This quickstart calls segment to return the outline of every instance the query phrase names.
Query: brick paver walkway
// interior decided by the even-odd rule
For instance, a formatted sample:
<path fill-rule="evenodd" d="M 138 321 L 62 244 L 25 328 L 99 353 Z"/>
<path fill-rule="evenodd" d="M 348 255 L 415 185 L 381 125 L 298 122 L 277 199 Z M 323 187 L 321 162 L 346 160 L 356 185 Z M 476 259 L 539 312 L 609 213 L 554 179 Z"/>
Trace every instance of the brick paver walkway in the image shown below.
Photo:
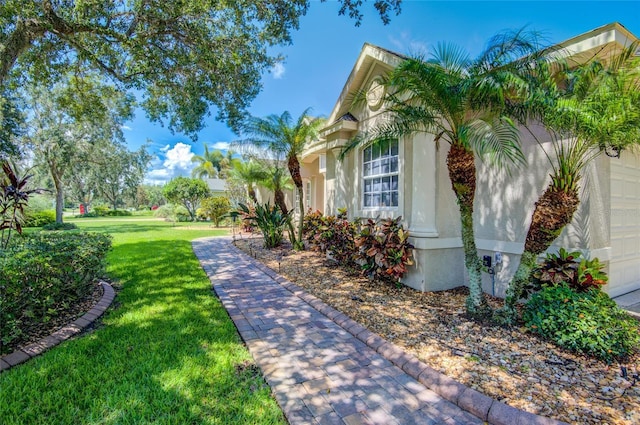
<path fill-rule="evenodd" d="M 277 400 L 291 424 L 481 424 L 483 421 L 443 398 L 420 383 L 361 341 L 368 331 L 282 278 L 233 247 L 228 238 L 212 238 L 193 241 L 194 251 L 211 280 L 215 290 L 237 327 L 250 352 L 261 369 Z M 367 342 L 384 341 L 372 334 Z M 348 331 L 337 323 L 348 323 Z"/>

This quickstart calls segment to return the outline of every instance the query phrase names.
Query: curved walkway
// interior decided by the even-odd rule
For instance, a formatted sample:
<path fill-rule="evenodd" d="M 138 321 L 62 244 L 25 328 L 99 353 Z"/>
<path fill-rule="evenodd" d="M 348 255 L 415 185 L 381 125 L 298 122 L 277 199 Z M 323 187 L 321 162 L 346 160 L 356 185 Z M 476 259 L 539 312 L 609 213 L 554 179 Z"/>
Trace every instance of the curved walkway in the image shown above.
<path fill-rule="evenodd" d="M 290 424 L 453 424 L 481 424 L 487 421 L 494 424 L 557 424 L 561 422 L 527 413 L 496 401 L 437 372 L 306 292 L 234 247 L 228 238 L 208 238 L 193 241 L 193 247 L 216 292 L 265 377 Z"/>

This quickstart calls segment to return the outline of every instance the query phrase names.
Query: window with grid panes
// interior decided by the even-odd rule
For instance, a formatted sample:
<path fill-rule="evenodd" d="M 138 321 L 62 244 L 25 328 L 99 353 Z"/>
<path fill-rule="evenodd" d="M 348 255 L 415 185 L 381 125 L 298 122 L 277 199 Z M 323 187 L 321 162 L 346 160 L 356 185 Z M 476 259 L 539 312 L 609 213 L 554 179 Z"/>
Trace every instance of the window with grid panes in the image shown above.
<path fill-rule="evenodd" d="M 399 168 L 398 141 L 382 141 L 371 145 L 364 149 L 363 154 L 363 208 L 390 207 L 398 207 Z"/>

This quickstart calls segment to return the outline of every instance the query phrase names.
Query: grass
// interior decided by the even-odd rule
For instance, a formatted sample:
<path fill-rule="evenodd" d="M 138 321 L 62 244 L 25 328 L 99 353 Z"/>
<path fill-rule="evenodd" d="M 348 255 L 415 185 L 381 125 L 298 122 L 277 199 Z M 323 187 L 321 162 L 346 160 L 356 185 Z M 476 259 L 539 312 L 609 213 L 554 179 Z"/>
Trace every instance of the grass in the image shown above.
<path fill-rule="evenodd" d="M 209 281 L 193 254 L 190 241 L 195 238 L 223 234 L 227 231 L 214 230 L 205 225 L 173 225 L 155 220 L 131 222 L 117 218 L 73 220 L 81 229 L 112 233 L 115 247 L 109 256 L 109 274 L 121 287 L 114 306 L 108 311 L 95 331 L 69 341 L 22 365 L 0 374 L 0 421 L 3 425 L 26 424 L 284 424 L 285 420 L 264 381 L 247 365 L 251 359 L 227 314 L 211 290 Z"/>

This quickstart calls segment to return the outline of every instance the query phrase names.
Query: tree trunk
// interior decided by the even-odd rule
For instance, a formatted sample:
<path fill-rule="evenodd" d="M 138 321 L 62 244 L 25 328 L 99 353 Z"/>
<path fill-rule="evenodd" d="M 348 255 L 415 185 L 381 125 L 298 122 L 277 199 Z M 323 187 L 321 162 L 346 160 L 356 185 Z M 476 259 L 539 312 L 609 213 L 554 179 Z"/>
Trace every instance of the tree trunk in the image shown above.
<path fill-rule="evenodd" d="M 256 194 L 255 189 L 254 189 L 252 184 L 249 183 L 247 189 L 249 198 L 256 204 L 258 203 Z"/>
<path fill-rule="evenodd" d="M 290 154 L 288 158 L 288 168 L 297 190 L 299 201 L 299 211 L 297 235 L 297 240 L 294 244 L 294 249 L 303 250 L 304 246 L 302 243 L 302 234 L 304 214 L 304 201 L 303 184 L 300 171 L 300 164 L 295 154 Z"/>
<path fill-rule="evenodd" d="M 469 296 L 466 302 L 467 313 L 477 317 L 486 317 L 490 312 L 490 308 L 484 296 L 482 288 L 482 268 L 476 246 L 473 225 L 473 208 L 476 186 L 476 171 L 474 153 L 460 144 L 452 144 L 447 157 L 447 164 L 452 187 L 457 199 L 460 211 L 461 221 L 461 230 L 466 269 L 469 277 Z"/>
<path fill-rule="evenodd" d="M 274 203 L 279 207 L 281 211 L 284 215 L 288 214 L 288 209 L 286 205 L 285 198 L 284 194 L 281 189 L 278 189 L 274 190 Z"/>
<path fill-rule="evenodd" d="M 63 224 L 63 219 L 64 197 L 63 184 L 61 180 L 57 175 L 52 175 L 53 179 L 54 185 L 56 192 L 56 197 L 55 201 L 56 203 L 55 207 L 56 213 L 56 224 Z"/>
<path fill-rule="evenodd" d="M 546 251 L 553 242 L 560 234 L 566 225 L 570 223 L 579 204 L 579 198 L 577 190 L 569 191 L 557 190 L 550 185 L 536 203 L 530 227 L 526 237 L 524 250 L 517 270 L 507 290 L 504 307 L 497 316 L 499 321 L 506 324 L 512 324 L 516 318 L 516 304 L 521 297 L 524 289 L 530 278 L 531 273 L 536 266 L 536 262 L 538 255 Z"/>

